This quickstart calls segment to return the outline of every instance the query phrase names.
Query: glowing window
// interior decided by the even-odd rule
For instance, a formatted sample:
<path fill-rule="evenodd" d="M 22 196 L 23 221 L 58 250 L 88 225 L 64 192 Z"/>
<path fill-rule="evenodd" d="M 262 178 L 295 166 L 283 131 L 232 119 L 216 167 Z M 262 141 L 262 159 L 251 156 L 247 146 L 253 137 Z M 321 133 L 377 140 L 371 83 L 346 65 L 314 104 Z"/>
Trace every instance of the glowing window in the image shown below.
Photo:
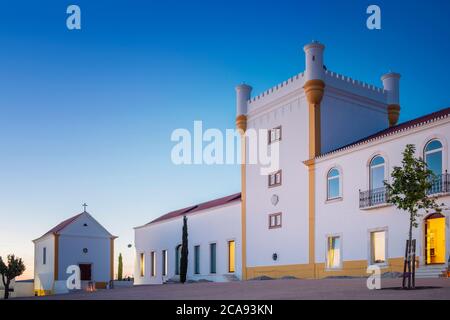
<path fill-rule="evenodd" d="M 327 246 L 327 266 L 329 269 L 342 267 L 341 266 L 341 240 L 339 236 L 330 236 L 332 237 L 328 237 Z"/>
<path fill-rule="evenodd" d="M 386 262 L 386 232 L 384 231 L 379 231 L 375 232 L 371 232 L 371 263 L 374 264 L 382 264 Z"/>
<path fill-rule="evenodd" d="M 228 272 L 230 273 L 234 273 L 235 271 L 235 241 L 229 241 L 228 244 L 228 251 L 229 261 Z"/>
<path fill-rule="evenodd" d="M 140 256 L 140 276 L 143 277 L 144 277 L 145 263 L 145 258 L 144 253 L 141 253 Z"/>

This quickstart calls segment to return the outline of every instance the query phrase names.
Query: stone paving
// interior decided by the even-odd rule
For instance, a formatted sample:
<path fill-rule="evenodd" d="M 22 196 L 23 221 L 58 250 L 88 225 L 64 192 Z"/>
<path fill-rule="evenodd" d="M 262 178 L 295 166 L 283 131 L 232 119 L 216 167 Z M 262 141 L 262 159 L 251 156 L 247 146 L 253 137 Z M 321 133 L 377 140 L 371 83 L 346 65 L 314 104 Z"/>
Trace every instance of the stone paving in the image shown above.
<path fill-rule="evenodd" d="M 124 299 L 141 300 L 164 300 L 168 299 L 177 300 L 241 300 L 246 299 L 250 300 L 303 299 L 344 299 L 348 300 L 359 299 L 410 299 L 450 300 L 450 279 L 441 278 L 439 279 L 417 279 L 416 286 L 423 287 L 416 290 L 400 290 L 401 279 L 382 279 L 382 290 L 367 290 L 366 279 L 334 279 L 312 280 L 266 280 L 240 281 L 224 283 L 193 283 L 137 286 L 130 288 L 123 288 L 111 290 L 99 290 L 93 293 L 82 292 L 44 297 L 34 297 L 30 299 L 46 299 L 101 300 L 120 300 Z"/>

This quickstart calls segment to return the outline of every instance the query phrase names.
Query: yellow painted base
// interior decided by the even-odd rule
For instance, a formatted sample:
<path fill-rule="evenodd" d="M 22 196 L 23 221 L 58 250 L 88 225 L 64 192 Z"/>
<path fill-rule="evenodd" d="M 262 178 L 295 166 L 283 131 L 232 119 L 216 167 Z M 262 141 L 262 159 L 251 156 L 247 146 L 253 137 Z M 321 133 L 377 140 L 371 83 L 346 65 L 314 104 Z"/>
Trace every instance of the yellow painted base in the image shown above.
<path fill-rule="evenodd" d="M 34 290 L 35 297 L 36 296 L 46 296 L 51 295 L 53 294 L 51 290 L 45 290 L 39 289 L 41 290 Z"/>
<path fill-rule="evenodd" d="M 106 289 L 107 287 L 107 282 L 95 282 L 95 289 Z"/>
<path fill-rule="evenodd" d="M 343 261 L 343 269 L 329 270 L 325 270 L 325 263 L 309 264 L 301 264 L 277 266 L 249 267 L 247 269 L 247 275 L 248 279 L 252 279 L 263 276 L 274 278 L 280 278 L 289 276 L 304 279 L 321 279 L 329 277 L 343 276 L 358 277 L 367 277 L 368 275 L 367 271 L 368 263 L 366 260 L 355 260 L 351 261 Z M 403 266 L 404 258 L 393 258 L 388 260 L 389 264 L 381 269 L 382 273 L 393 272 L 403 272 Z"/>

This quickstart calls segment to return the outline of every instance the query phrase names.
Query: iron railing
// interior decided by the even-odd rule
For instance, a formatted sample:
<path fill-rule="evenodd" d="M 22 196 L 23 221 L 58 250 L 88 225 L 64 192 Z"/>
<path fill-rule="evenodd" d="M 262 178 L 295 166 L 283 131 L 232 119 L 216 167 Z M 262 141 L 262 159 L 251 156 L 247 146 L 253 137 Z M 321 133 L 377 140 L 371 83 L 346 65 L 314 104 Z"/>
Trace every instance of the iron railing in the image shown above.
<path fill-rule="evenodd" d="M 383 204 L 385 204 L 387 199 L 387 191 L 385 187 L 375 189 L 366 191 L 360 191 L 359 201 L 360 207 L 361 208 L 365 208 Z"/>
<path fill-rule="evenodd" d="M 359 191 L 359 208 L 366 208 L 384 204 L 388 203 L 387 202 L 387 192 L 385 187 L 380 188 L 366 191 Z M 446 173 L 437 176 L 433 179 L 431 188 L 429 190 L 428 195 L 434 195 L 442 193 L 450 193 L 450 174 Z"/>
<path fill-rule="evenodd" d="M 431 183 L 432 185 L 428 193 L 430 195 L 432 195 L 442 193 L 446 193 L 450 192 L 450 174 L 447 173 L 436 176 Z"/>

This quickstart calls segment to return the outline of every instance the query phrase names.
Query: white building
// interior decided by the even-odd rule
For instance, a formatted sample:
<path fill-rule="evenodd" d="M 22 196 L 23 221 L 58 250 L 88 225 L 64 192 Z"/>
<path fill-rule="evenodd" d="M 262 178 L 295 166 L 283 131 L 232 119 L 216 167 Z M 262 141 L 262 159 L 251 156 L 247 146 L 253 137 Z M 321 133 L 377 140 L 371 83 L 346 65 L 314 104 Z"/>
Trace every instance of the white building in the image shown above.
<path fill-rule="evenodd" d="M 249 279 L 265 275 L 272 277 L 295 276 L 301 278 L 321 278 L 331 276 L 364 276 L 369 265 L 376 264 L 382 267 L 383 272 L 401 271 L 408 230 L 408 215 L 386 204 L 383 180 L 389 180 L 393 167 L 401 165 L 402 152 L 407 144 L 415 144 L 418 156 L 423 156 L 438 178 L 430 192 L 439 197 L 438 201 L 450 204 L 448 141 L 450 140 L 450 108 L 401 124 L 397 124 L 400 111 L 400 74 L 390 72 L 381 77 L 382 87 L 373 86 L 327 70 L 324 64 L 324 46 L 316 41 L 304 46 L 307 70 L 252 98 L 250 85 L 240 85 L 236 88 L 237 98 L 237 128 L 244 132 L 253 129 L 270 130 L 265 142 L 270 146 L 277 144 L 280 151 L 280 169 L 268 176 L 261 173 L 259 164 L 242 164 L 242 199 L 240 207 L 240 238 L 242 279 Z M 449 212 L 444 211 L 444 216 L 434 215 L 424 216 L 415 232 L 420 268 L 418 273 L 431 269 L 437 274 L 445 268 L 449 257 Z M 137 253 L 151 249 L 160 253 L 162 240 L 180 242 L 181 233 L 166 233 L 169 222 L 159 222 L 161 230 L 136 230 L 136 243 L 146 243 L 145 247 L 137 247 Z M 198 232 L 191 230 L 189 237 L 197 236 L 209 242 L 224 225 L 218 229 L 210 228 Z M 242 156 L 248 159 L 249 146 L 245 145 Z M 212 212 L 209 219 L 215 221 Z M 181 231 L 181 219 L 177 226 Z"/>
<path fill-rule="evenodd" d="M 90 282 L 94 282 L 97 288 L 105 288 L 113 278 L 114 272 L 114 241 L 116 237 L 111 234 L 88 213 L 85 211 L 62 222 L 47 232 L 39 238 L 33 241 L 35 246 L 34 261 L 34 289 L 36 295 L 46 295 L 54 293 L 65 287 L 69 274 L 66 273 L 67 267 L 71 265 L 79 265 L 82 284 L 83 288 Z"/>
<path fill-rule="evenodd" d="M 188 279 L 197 280 L 226 281 L 241 277 L 241 216 L 240 193 L 230 196 L 171 212 L 145 225 L 135 228 L 135 236 L 136 256 L 134 284 L 159 284 L 171 279 L 175 280 L 179 279 L 179 263 L 181 255 L 183 216 L 187 216 L 188 234 Z"/>

